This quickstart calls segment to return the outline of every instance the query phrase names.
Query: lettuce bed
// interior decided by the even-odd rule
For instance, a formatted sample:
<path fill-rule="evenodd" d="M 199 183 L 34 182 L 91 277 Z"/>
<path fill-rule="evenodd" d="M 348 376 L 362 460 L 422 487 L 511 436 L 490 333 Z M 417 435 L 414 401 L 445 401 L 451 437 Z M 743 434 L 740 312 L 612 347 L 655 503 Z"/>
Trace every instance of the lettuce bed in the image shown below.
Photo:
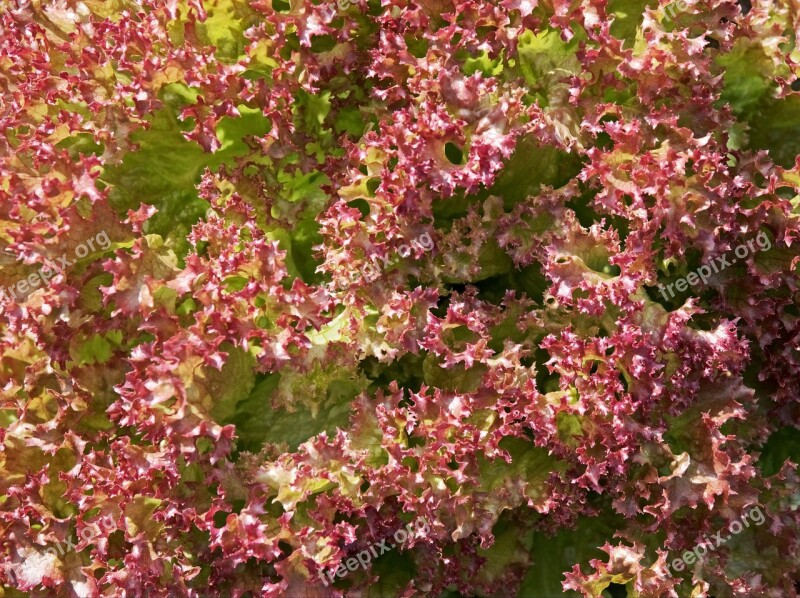
<path fill-rule="evenodd" d="M 13 0 L 0 3 L 0 420 L 0 596 L 469 597 L 792 597 L 800 579 L 800 319 L 798 275 L 800 232 L 800 14 L 796 0 L 754 0 L 746 13 L 730 0 L 607 0 L 338 0 Z"/>

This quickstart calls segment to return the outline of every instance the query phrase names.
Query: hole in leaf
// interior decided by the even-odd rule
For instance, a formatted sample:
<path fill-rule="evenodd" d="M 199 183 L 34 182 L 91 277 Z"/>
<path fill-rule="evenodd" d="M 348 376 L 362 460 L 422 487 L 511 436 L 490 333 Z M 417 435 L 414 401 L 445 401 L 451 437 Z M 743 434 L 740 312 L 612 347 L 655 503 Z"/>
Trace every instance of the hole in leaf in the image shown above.
<path fill-rule="evenodd" d="M 447 158 L 452 164 L 457 165 L 462 164 L 463 156 L 463 151 L 457 146 L 451 142 L 447 142 L 445 145 L 445 154 Z"/>
<path fill-rule="evenodd" d="M 318 36 L 312 37 L 311 46 L 311 51 L 314 53 L 321 53 L 330 51 L 336 46 L 337 42 L 335 38 L 329 34 Z"/>
<path fill-rule="evenodd" d="M 627 590 L 626 586 L 621 584 L 611 583 L 606 590 L 611 598 L 627 598 Z"/>
<path fill-rule="evenodd" d="M 362 219 L 367 217 L 370 213 L 370 208 L 368 203 L 362 198 L 359 198 L 352 201 L 347 204 L 349 207 L 358 209 L 361 214 Z"/>
<path fill-rule="evenodd" d="M 598 148 L 605 150 L 610 150 L 614 148 L 614 143 L 610 135 L 603 131 L 597 134 L 595 143 Z"/>
<path fill-rule="evenodd" d="M 373 195 L 379 186 L 381 182 L 380 178 L 374 177 L 367 181 L 367 189 L 370 194 Z"/>
<path fill-rule="evenodd" d="M 429 44 L 427 39 L 418 39 L 408 35 L 404 37 L 406 45 L 410 54 L 416 58 L 424 58 L 427 54 L 428 46 Z"/>
<path fill-rule="evenodd" d="M 550 358 L 549 354 L 546 350 L 539 347 L 534 353 L 536 369 L 536 386 L 539 391 L 543 393 L 551 392 L 559 390 L 560 386 L 560 375 L 556 372 L 551 373 L 550 368 L 546 365 Z"/>
<path fill-rule="evenodd" d="M 227 518 L 230 513 L 222 511 L 217 511 L 213 517 L 214 527 L 218 529 L 224 527 L 226 523 Z"/>

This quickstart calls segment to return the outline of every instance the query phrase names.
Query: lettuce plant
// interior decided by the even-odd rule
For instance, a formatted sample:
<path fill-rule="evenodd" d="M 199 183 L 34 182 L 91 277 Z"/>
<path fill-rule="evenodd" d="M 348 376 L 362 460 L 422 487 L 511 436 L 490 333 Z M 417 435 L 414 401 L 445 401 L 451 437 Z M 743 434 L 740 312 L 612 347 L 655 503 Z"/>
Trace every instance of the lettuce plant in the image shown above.
<path fill-rule="evenodd" d="M 364 596 L 797 597 L 800 574 L 800 432 L 800 250 L 800 16 L 796 0 L 752 0 L 745 9 L 728 0 L 587 0 L 2 0 L 0 15 L 0 287 L 19 291 L 0 300 L 0 596 Z M 764 518 L 696 560 L 684 555 L 757 508 Z M 427 525 L 346 575 L 327 575 L 416 521 Z M 717 272 L 709 267 L 753 239 L 769 240 Z M 48 281 L 24 282 L 54 262 Z M 679 284 L 698 270 L 707 274 L 700 283 Z M 101 235 L 109 242 L 76 252 Z"/>

